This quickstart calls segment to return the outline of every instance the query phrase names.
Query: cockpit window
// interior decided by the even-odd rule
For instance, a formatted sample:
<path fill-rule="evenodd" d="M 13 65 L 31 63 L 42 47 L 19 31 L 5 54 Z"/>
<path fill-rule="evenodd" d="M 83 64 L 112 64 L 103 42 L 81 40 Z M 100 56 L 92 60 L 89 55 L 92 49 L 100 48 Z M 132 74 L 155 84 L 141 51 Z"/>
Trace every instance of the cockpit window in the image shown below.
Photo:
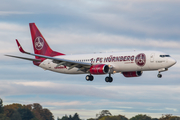
<path fill-rule="evenodd" d="M 170 55 L 160 55 L 160 57 L 170 57 Z"/>

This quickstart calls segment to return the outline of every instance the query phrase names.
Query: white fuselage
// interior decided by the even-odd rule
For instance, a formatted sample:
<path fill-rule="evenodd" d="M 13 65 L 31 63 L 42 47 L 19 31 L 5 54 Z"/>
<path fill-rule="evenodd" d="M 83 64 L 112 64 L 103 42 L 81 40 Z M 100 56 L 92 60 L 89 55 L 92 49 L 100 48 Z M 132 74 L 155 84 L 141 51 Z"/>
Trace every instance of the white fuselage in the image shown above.
<path fill-rule="evenodd" d="M 58 57 L 56 58 L 62 58 L 64 59 L 77 61 L 81 62 L 92 63 L 93 65 L 96 64 L 104 64 L 112 66 L 114 73 L 122 72 L 139 71 L 146 71 L 157 70 L 165 68 L 168 68 L 175 64 L 176 62 L 174 59 L 169 56 L 166 56 L 162 57 L 162 55 L 168 55 L 164 53 L 156 51 L 134 51 L 130 52 L 117 52 L 107 53 L 89 54 L 69 55 L 56 56 Z M 53 61 L 49 59 L 45 59 L 40 65 L 38 65 L 44 69 L 53 71 L 61 73 L 70 74 L 83 74 L 87 72 L 80 71 L 75 67 L 69 70 L 67 69 L 69 68 L 63 65 L 57 67 L 56 68 L 57 64 L 52 62 Z"/>

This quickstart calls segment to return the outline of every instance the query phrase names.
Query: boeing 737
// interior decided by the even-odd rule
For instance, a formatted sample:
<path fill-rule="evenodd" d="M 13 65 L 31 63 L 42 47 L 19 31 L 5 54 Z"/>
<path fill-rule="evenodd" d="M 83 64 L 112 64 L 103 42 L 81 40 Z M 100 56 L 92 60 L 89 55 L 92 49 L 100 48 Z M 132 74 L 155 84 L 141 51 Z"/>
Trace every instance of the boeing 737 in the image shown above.
<path fill-rule="evenodd" d="M 51 49 L 39 30 L 35 24 L 35 23 L 29 23 L 31 34 L 34 51 L 34 53 L 25 52 L 16 38 L 16 41 L 20 52 L 30 55 L 35 56 L 35 58 L 30 58 L 22 57 L 11 55 L 6 55 L 6 56 L 23 59 L 33 61 L 33 64 L 42 68 L 46 70 L 48 70 L 60 73 L 71 74 L 87 74 L 85 78 L 88 81 L 93 81 L 94 78 L 93 75 L 97 75 L 108 74 L 108 75 L 105 79 L 106 82 L 113 82 L 113 77 L 112 79 L 111 75 L 117 73 L 121 73 L 126 77 L 138 77 L 142 75 L 144 70 L 145 71 L 151 71 L 155 70 L 159 72 L 158 73 L 157 77 L 161 79 L 162 75 L 161 72 L 167 71 L 169 67 L 174 66 L 172 65 L 176 64 L 176 60 L 174 59 L 169 55 L 165 53 L 157 51 L 141 51 L 119 52 L 106 53 L 90 54 L 84 54 L 70 55 L 66 55 L 66 54 L 54 51 Z"/>

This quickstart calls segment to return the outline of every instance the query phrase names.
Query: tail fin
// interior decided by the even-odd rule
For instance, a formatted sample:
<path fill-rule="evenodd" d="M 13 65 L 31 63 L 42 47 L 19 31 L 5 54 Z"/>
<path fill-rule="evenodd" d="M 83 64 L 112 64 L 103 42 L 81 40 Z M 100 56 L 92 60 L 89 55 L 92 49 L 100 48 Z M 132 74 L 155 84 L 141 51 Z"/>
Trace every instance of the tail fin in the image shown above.
<path fill-rule="evenodd" d="M 46 41 L 39 30 L 35 24 L 36 23 L 29 23 L 31 34 L 33 45 L 35 55 L 36 54 L 38 54 L 52 57 L 61 55 L 65 55 L 65 54 L 54 51 L 51 49 Z M 45 59 L 43 58 L 39 58 L 41 57 L 36 56 L 36 59 Z"/>

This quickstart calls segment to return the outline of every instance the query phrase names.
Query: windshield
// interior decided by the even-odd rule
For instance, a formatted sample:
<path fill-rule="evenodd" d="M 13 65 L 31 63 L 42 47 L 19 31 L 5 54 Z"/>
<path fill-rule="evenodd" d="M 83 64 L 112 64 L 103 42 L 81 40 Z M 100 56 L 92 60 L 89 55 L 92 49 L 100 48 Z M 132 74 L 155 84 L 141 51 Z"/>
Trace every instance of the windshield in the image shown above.
<path fill-rule="evenodd" d="M 170 57 L 170 55 L 160 55 L 160 57 Z"/>

